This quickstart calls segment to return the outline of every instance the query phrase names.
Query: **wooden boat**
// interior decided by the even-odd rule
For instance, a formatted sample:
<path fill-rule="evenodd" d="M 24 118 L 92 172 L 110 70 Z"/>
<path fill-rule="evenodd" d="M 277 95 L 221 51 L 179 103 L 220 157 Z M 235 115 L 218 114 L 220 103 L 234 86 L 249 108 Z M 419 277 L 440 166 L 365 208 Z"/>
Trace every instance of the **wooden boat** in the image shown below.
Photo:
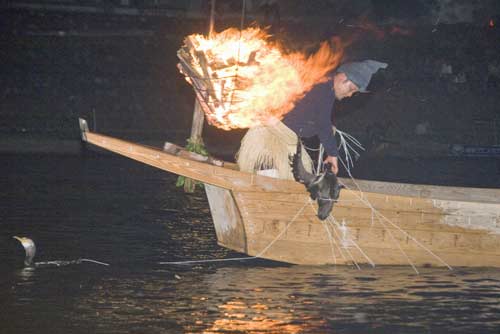
<path fill-rule="evenodd" d="M 303 185 L 291 180 L 283 180 L 239 171 L 228 165 L 218 166 L 199 161 L 186 154 L 169 154 L 160 149 L 143 146 L 89 131 L 84 120 L 80 120 L 83 140 L 94 145 L 166 171 L 204 182 L 219 245 L 253 256 L 296 264 L 320 265 L 325 264 L 352 264 L 432 266 L 483 266 L 500 267 L 500 190 L 488 189 L 448 187 L 340 179 L 349 188 L 343 190 L 329 220 L 321 221 L 316 217 L 317 207 L 310 199 Z"/>

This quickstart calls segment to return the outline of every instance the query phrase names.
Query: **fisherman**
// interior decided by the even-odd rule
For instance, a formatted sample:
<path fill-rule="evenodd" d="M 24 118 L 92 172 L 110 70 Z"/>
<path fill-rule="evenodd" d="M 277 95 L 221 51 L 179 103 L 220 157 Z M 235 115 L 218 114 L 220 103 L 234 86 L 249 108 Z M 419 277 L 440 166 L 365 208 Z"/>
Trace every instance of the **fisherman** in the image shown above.
<path fill-rule="evenodd" d="M 347 98 L 358 92 L 365 93 L 372 77 L 380 68 L 384 69 L 389 65 L 373 60 L 366 60 L 358 62 L 353 62 L 345 63 L 338 68 L 333 76 L 329 81 L 314 86 L 296 105 L 293 110 L 286 114 L 282 122 L 289 128 L 294 131 L 297 136 L 302 137 L 310 137 L 317 136 L 324 148 L 327 156 L 323 163 L 330 163 L 333 174 L 338 174 L 338 152 L 337 143 L 332 126 L 332 116 L 334 113 L 334 103 L 335 99 L 340 100 Z"/>

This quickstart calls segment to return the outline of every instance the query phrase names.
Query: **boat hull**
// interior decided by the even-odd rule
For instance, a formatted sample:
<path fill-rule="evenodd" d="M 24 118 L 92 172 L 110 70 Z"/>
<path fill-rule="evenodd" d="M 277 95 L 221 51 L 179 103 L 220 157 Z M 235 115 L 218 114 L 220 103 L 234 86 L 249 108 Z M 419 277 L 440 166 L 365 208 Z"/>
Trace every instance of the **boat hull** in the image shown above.
<path fill-rule="evenodd" d="M 207 185 L 206 190 L 219 245 L 253 256 L 295 264 L 320 265 L 325 264 L 443 266 L 500 267 L 500 190 L 488 189 L 456 188 L 363 181 L 340 180 L 349 188 L 342 191 L 329 219 L 322 221 L 316 217 L 317 207 L 301 184 L 290 180 L 281 180 L 234 170 L 187 159 L 166 153 L 160 150 L 93 133 L 87 130 L 81 136 L 86 141 L 98 146 L 163 170 L 199 180 Z"/>
<path fill-rule="evenodd" d="M 331 219 L 320 221 L 316 216 L 317 207 L 306 194 L 266 193 L 236 191 L 226 200 L 235 200 L 234 206 L 239 208 L 240 215 L 232 226 L 237 226 L 236 230 L 226 231 L 233 234 L 230 243 L 222 231 L 217 234 L 219 242 L 222 246 L 251 255 L 273 260 L 297 264 L 317 265 L 332 264 L 409 265 L 422 266 L 500 266 L 500 237 L 498 233 L 500 205 L 436 200 L 368 193 L 345 190 L 333 210 Z M 219 222 L 223 221 L 226 227 L 232 216 L 227 214 L 226 219 L 213 218 L 216 230 L 220 231 Z M 209 202 L 212 202 L 211 193 L 207 193 Z M 242 233 L 241 237 L 235 238 L 234 233 Z"/>

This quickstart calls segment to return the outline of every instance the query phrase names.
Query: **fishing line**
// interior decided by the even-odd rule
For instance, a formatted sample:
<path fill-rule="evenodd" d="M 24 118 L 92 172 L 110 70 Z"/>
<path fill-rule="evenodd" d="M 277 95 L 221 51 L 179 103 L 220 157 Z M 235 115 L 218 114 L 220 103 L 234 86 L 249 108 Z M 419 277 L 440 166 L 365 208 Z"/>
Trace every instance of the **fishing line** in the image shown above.
<path fill-rule="evenodd" d="M 308 204 L 312 204 L 312 200 L 309 198 L 307 198 L 305 203 L 297 212 L 294 216 L 280 233 L 262 250 L 258 254 L 254 256 L 248 257 L 230 258 L 222 259 L 198 260 L 176 261 L 162 262 L 158 262 L 158 264 L 165 265 L 180 265 L 197 263 L 218 262 L 233 261 L 246 260 L 250 260 L 259 258 L 273 246 L 275 242 L 277 242 L 286 232 L 292 224 L 302 212 Z"/>
<path fill-rule="evenodd" d="M 97 264 L 106 266 L 110 266 L 110 264 L 103 262 L 95 260 L 83 258 L 84 259 L 79 259 L 80 262 L 89 262 Z"/>
<path fill-rule="evenodd" d="M 450 270 L 454 269 L 440 257 L 425 246 L 396 224 L 386 217 L 376 209 L 374 207 L 366 198 L 361 188 L 354 178 L 342 159 L 339 159 L 342 164 L 347 171 L 357 190 L 352 189 L 345 184 L 341 182 L 347 189 L 351 190 L 356 197 L 364 204 L 369 208 L 377 215 L 377 219 L 382 223 L 380 219 L 381 218 L 386 221 L 392 226 L 398 230 L 435 258 Z M 361 196 L 357 195 L 356 192 L 360 192 Z M 385 231 L 388 228 L 383 224 Z M 414 270 L 418 273 L 418 272 L 414 266 Z"/>

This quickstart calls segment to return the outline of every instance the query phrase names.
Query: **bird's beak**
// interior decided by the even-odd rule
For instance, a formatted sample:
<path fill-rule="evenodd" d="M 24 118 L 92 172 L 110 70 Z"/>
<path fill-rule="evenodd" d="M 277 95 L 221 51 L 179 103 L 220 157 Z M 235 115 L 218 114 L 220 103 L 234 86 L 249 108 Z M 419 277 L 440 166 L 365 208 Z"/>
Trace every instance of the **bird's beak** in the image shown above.
<path fill-rule="evenodd" d="M 23 237 L 13 236 L 13 238 L 19 241 L 23 246 L 23 248 L 26 242 L 27 242 L 27 238 Z"/>

